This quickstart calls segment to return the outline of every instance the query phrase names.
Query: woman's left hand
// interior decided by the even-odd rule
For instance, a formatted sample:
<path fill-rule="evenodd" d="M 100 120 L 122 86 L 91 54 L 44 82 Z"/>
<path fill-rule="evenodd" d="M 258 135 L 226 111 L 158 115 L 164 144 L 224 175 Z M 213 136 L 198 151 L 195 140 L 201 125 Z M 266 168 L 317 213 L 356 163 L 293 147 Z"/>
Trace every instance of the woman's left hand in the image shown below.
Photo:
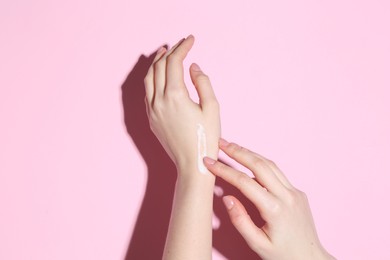
<path fill-rule="evenodd" d="M 190 76 L 199 96 L 199 104 L 191 100 L 188 91 L 184 82 L 183 67 L 183 62 L 194 43 L 194 37 L 191 35 L 180 41 L 168 51 L 163 47 L 158 51 L 154 60 L 145 78 L 146 97 L 145 100 L 151 129 L 159 140 L 166 151 L 179 169 L 184 168 L 188 170 L 179 172 L 194 172 L 187 169 L 193 169 L 197 171 L 208 170 L 204 167 L 202 159 L 206 155 L 216 159 L 218 152 L 218 141 L 220 137 L 220 125 L 219 106 L 210 82 L 208 76 L 203 73 L 197 64 L 193 63 L 190 68 Z"/>

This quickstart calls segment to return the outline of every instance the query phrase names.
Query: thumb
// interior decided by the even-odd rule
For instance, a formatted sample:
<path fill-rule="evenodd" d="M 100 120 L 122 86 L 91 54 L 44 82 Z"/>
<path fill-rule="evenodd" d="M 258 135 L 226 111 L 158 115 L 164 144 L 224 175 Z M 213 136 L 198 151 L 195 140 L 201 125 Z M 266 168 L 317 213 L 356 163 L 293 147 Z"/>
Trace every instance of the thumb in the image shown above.
<path fill-rule="evenodd" d="M 226 207 L 231 221 L 237 230 L 245 240 L 250 248 L 254 251 L 259 254 L 259 252 L 268 247 L 270 244 L 268 237 L 264 232 L 264 231 L 256 226 L 248 214 L 245 208 L 239 200 L 232 196 L 224 196 L 223 201 Z"/>
<path fill-rule="evenodd" d="M 191 80 L 195 87 L 198 93 L 200 106 L 205 110 L 213 109 L 218 109 L 219 107 L 218 102 L 216 98 L 208 76 L 205 74 L 203 72 L 200 68 L 196 63 L 193 63 L 190 68 L 190 72 Z"/>

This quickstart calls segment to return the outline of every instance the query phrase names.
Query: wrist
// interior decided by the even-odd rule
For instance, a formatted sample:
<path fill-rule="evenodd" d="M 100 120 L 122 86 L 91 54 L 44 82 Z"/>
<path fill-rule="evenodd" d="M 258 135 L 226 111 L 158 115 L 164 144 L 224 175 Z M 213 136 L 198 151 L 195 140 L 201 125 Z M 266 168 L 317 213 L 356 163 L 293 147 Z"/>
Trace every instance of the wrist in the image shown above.
<path fill-rule="evenodd" d="M 215 175 L 213 174 L 205 168 L 202 160 L 202 165 L 205 169 L 201 168 L 201 167 L 198 162 L 193 162 L 176 164 L 177 174 L 177 180 L 181 182 L 211 182 L 215 183 Z"/>
<path fill-rule="evenodd" d="M 189 179 L 208 179 L 212 176 L 215 180 L 215 175 L 210 172 L 204 164 L 203 159 L 206 155 L 207 156 L 216 160 L 218 159 L 218 151 L 214 151 L 207 154 L 197 155 L 199 156 L 193 155 L 189 158 L 187 157 L 181 158 L 175 161 L 176 169 L 177 169 L 178 177 L 182 177 L 181 176 L 185 177 Z"/>
<path fill-rule="evenodd" d="M 189 197 L 195 203 L 203 203 L 206 201 L 212 201 L 213 193 L 214 195 L 215 179 L 216 179 L 214 175 L 210 173 L 203 174 L 194 169 L 194 166 L 187 165 L 183 165 L 178 168 L 178 172 L 175 189 L 175 196 L 179 197 L 182 199 L 187 200 Z"/>

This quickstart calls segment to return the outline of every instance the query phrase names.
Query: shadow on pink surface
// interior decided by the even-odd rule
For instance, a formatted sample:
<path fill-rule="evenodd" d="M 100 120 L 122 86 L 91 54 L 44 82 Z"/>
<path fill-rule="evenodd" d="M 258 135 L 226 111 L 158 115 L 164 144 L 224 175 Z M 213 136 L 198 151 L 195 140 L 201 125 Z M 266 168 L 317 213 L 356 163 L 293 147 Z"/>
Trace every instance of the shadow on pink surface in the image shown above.
<path fill-rule="evenodd" d="M 124 118 L 127 131 L 146 163 L 148 169 L 147 184 L 145 193 L 132 236 L 124 260 L 146 260 L 161 259 L 168 227 L 175 183 L 176 179 L 176 168 L 150 129 L 144 102 L 145 93 L 143 80 L 156 54 L 154 53 L 148 57 L 141 55 L 138 61 L 129 74 L 122 86 L 122 98 L 124 113 Z M 214 212 L 220 221 L 220 227 L 213 232 L 213 247 L 228 259 L 259 259 L 259 257 L 250 250 L 246 243 L 231 224 L 221 198 L 222 197 L 214 196 Z M 223 189 L 225 195 L 234 195 L 243 202 L 251 216 L 258 216 L 256 209 L 234 188 L 221 180 L 217 180 L 217 185 Z M 262 221 L 258 224 L 262 225 Z"/>

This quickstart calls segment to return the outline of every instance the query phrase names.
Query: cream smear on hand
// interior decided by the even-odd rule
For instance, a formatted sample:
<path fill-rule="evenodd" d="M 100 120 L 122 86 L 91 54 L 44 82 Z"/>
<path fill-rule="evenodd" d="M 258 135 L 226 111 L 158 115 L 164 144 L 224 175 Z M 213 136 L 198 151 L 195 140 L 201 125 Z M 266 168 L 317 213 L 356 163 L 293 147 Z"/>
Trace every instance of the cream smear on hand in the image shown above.
<path fill-rule="evenodd" d="M 198 124 L 197 127 L 197 134 L 198 142 L 197 146 L 198 150 L 198 169 L 200 173 L 205 174 L 207 173 L 207 169 L 204 164 L 203 161 L 203 159 L 206 155 L 207 157 L 207 152 L 206 147 L 207 149 L 206 140 L 206 136 L 204 127 L 200 124 Z"/>

